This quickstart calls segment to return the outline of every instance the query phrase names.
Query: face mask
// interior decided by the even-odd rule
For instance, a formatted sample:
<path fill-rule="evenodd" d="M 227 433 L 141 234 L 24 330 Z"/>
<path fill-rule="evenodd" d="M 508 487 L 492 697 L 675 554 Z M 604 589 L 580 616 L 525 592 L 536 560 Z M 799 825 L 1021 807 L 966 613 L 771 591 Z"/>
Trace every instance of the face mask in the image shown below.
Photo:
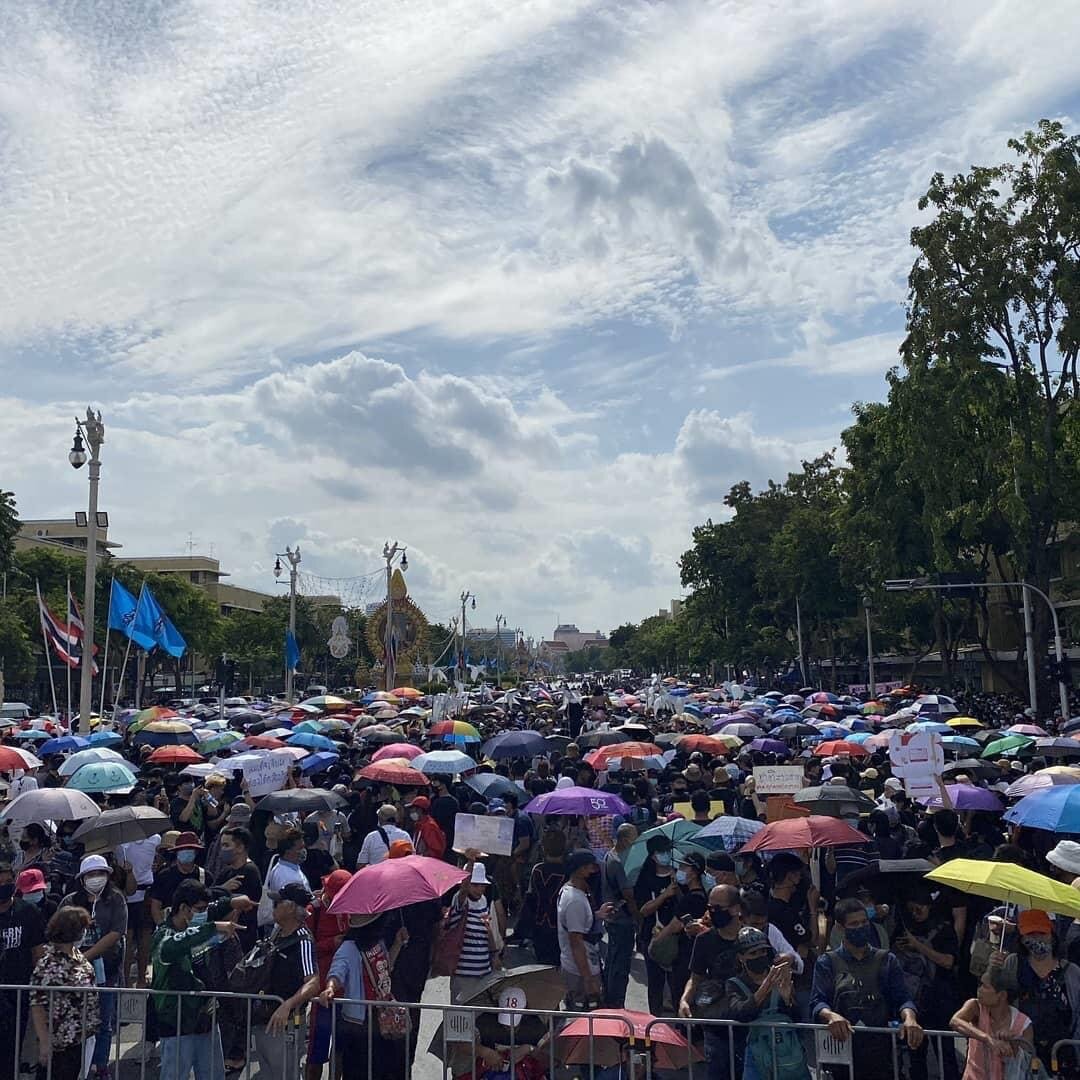
<path fill-rule="evenodd" d="M 25 851 L 30 849 L 35 846 L 34 842 L 28 839 L 22 839 L 19 843 L 20 848 Z"/>
<path fill-rule="evenodd" d="M 8 902 L 15 896 L 15 884 L 13 883 L 0 885 L 0 905 Z"/>
<path fill-rule="evenodd" d="M 76 843 L 72 835 L 65 835 L 61 837 L 61 844 L 66 849 L 71 849 L 75 847 Z"/>
<path fill-rule="evenodd" d="M 717 929 L 721 929 L 725 928 L 731 924 L 734 918 L 732 912 L 726 908 L 718 907 L 710 907 L 709 910 L 713 927 Z"/>
<path fill-rule="evenodd" d="M 296 857 L 296 861 L 297 865 L 302 864 L 306 861 L 307 853 L 306 849 L 303 849 Z"/>
<path fill-rule="evenodd" d="M 103 891 L 108 881 L 108 874 L 88 874 L 83 880 L 86 889 L 89 894 L 97 895 Z"/>
<path fill-rule="evenodd" d="M 671 865 L 672 860 L 670 854 L 666 853 L 654 853 L 654 859 L 657 865 L 666 867 Z"/>
<path fill-rule="evenodd" d="M 409 814 L 409 819 L 414 822 L 418 821 L 420 818 L 420 813 L 416 811 L 411 811 Z"/>
<path fill-rule="evenodd" d="M 689 878 L 688 872 L 683 870 L 678 870 L 675 875 L 676 881 L 679 885 L 687 885 Z"/>
<path fill-rule="evenodd" d="M 190 925 L 195 926 L 204 925 L 207 921 L 209 911 L 194 912 L 190 921 Z"/>
<path fill-rule="evenodd" d="M 705 873 L 701 879 L 703 887 L 707 892 L 716 886 L 717 882 L 715 877 L 709 873 Z"/>
<path fill-rule="evenodd" d="M 772 965 L 772 958 L 766 954 L 758 957 L 747 959 L 743 961 L 744 965 L 749 972 L 758 975 L 764 974 Z"/>
<path fill-rule="evenodd" d="M 862 926 L 844 930 L 844 938 L 847 943 L 854 948 L 860 949 L 868 946 L 872 943 L 873 937 L 873 932 L 871 926 Z"/>
<path fill-rule="evenodd" d="M 1029 953 L 1033 957 L 1041 959 L 1048 957 L 1052 954 L 1052 944 L 1049 940 L 1033 939 L 1025 942 Z"/>
<path fill-rule="evenodd" d="M 24 900 L 32 904 L 39 905 L 42 901 L 45 895 L 44 890 L 37 890 L 39 891 L 30 892 L 23 895 Z"/>
<path fill-rule="evenodd" d="M 190 866 L 194 864 L 196 859 L 196 852 L 189 850 L 185 850 L 177 853 L 176 857 L 178 865 L 185 866 Z"/>
<path fill-rule="evenodd" d="M 868 905 L 864 908 L 869 919 L 872 920 L 876 919 L 876 914 L 877 914 L 875 905 Z"/>

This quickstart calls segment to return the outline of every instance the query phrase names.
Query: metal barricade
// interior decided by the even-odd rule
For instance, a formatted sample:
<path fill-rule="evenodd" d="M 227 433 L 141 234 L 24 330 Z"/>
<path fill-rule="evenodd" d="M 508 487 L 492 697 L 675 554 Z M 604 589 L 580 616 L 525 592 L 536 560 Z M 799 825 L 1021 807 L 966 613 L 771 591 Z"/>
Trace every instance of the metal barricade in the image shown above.
<path fill-rule="evenodd" d="M 1063 1039 L 1058 1041 L 1052 1046 L 1051 1050 L 1050 1073 L 1055 1076 L 1060 1072 L 1061 1050 L 1067 1048 L 1071 1048 L 1072 1053 L 1072 1057 L 1075 1062 L 1080 1062 L 1080 1040 L 1072 1039 Z"/>

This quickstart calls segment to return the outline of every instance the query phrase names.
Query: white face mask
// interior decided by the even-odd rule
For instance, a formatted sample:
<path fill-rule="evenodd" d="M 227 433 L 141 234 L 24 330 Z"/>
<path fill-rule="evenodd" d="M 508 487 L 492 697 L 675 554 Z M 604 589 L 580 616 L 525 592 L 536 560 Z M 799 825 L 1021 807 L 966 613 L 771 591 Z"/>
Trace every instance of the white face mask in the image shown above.
<path fill-rule="evenodd" d="M 103 873 L 93 873 L 85 876 L 83 880 L 87 892 L 93 895 L 98 895 L 103 891 L 108 881 L 108 875 Z"/>

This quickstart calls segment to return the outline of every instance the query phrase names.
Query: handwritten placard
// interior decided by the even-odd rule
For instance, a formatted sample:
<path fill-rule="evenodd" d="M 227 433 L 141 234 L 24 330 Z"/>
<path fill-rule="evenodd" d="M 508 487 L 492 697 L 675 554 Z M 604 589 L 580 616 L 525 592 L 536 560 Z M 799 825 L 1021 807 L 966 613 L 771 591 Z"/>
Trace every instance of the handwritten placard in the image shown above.
<path fill-rule="evenodd" d="M 294 763 L 294 759 L 287 755 L 277 755 L 272 752 L 258 758 L 245 758 L 240 762 L 244 778 L 248 785 L 251 796 L 255 798 L 281 790 L 286 784 L 290 768 Z"/>
<path fill-rule="evenodd" d="M 804 774 L 802 766 L 756 766 L 753 770 L 755 785 L 755 793 L 759 795 L 775 795 L 794 794 L 802 790 Z"/>
<path fill-rule="evenodd" d="M 503 816 L 485 816 L 463 813 L 458 813 L 455 818 L 454 843 L 454 850 L 461 853 L 472 848 L 491 855 L 510 855 L 513 849 L 514 819 Z"/>

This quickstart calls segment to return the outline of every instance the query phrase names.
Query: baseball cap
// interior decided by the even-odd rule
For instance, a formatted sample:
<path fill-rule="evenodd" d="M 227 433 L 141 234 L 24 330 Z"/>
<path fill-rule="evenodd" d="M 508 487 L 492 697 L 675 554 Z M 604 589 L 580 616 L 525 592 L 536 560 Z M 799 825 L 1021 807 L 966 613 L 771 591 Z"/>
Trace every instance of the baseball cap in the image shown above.
<path fill-rule="evenodd" d="M 488 814 L 506 814 L 506 806 L 502 799 L 496 798 L 492 798 L 488 803 Z"/>
<path fill-rule="evenodd" d="M 20 895 L 47 889 L 47 884 L 41 870 L 36 867 L 22 871 L 19 875 L 16 882 L 16 890 Z"/>
<path fill-rule="evenodd" d="M 388 858 L 392 859 L 405 857 L 414 854 L 415 850 L 411 841 L 407 839 L 396 839 L 391 842 L 388 851 Z"/>
<path fill-rule="evenodd" d="M 109 873 L 110 868 L 106 860 L 100 855 L 90 855 L 83 858 L 80 864 L 79 871 L 79 877 L 95 871 Z"/>
<path fill-rule="evenodd" d="M 903 784 L 898 778 L 890 777 L 884 781 L 884 790 L 887 792 L 895 792 L 903 790 Z"/>
<path fill-rule="evenodd" d="M 305 907 L 313 901 L 313 895 L 309 890 L 298 882 L 288 882 L 280 890 L 272 895 L 273 902 L 290 901 Z"/>
<path fill-rule="evenodd" d="M 565 868 L 566 876 L 569 877 L 582 868 L 589 865 L 598 865 L 598 861 L 596 856 L 591 850 L 585 849 L 578 849 L 569 853 L 565 859 Z"/>
<path fill-rule="evenodd" d="M 411 807 L 426 811 L 430 811 L 431 805 L 430 800 L 424 796 L 416 796 L 408 805 Z"/>
<path fill-rule="evenodd" d="M 696 852 L 688 852 L 677 857 L 678 865 L 691 867 L 700 874 L 704 872 L 706 864 L 704 856 Z"/>
<path fill-rule="evenodd" d="M 762 948 L 770 948 L 770 943 L 765 933 L 753 927 L 746 926 L 739 930 L 736 948 L 738 953 L 745 953 L 755 951 Z"/>
<path fill-rule="evenodd" d="M 1018 917 L 1017 924 L 1018 933 L 1022 937 L 1034 934 L 1052 934 L 1052 926 L 1050 918 L 1046 912 L 1034 909 L 1021 912 Z"/>

